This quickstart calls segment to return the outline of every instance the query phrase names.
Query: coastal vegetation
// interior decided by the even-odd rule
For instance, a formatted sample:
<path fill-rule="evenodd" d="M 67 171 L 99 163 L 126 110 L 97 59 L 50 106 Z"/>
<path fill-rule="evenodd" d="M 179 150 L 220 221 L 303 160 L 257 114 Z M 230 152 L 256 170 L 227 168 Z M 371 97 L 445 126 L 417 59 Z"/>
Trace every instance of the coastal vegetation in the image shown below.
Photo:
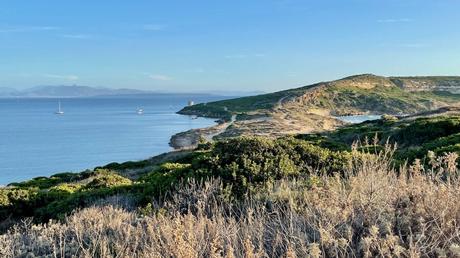
<path fill-rule="evenodd" d="M 340 128 L 335 131 L 325 134 L 329 141 L 339 146 L 349 146 L 355 141 L 361 141 L 363 145 L 374 148 L 381 149 L 386 143 L 398 144 L 398 148 L 395 154 L 395 158 L 401 162 L 407 161 L 411 162 L 416 159 L 420 159 L 424 161 L 428 160 L 427 154 L 430 151 L 437 155 L 441 155 L 444 153 L 455 152 L 460 154 L 460 134 L 460 116 L 458 115 L 446 115 L 399 119 L 387 116 L 380 120 L 372 121 L 368 121 L 360 124 L 352 125 Z"/>
<path fill-rule="evenodd" d="M 458 206 L 460 181 L 456 161 L 457 155 L 449 154 L 436 158 L 441 162 L 433 163 L 426 172 L 419 163 L 395 169 L 391 161 L 393 149 L 389 146 L 384 150 L 376 154 L 364 155 L 355 148 L 350 154 L 349 165 L 342 175 L 331 175 L 313 170 L 304 177 L 294 176 L 296 171 L 286 169 L 279 180 L 268 181 L 256 191 L 246 192 L 243 199 L 232 199 L 224 178 L 203 180 L 189 179 L 173 186 L 164 198 L 152 198 L 146 206 L 135 208 L 132 198 L 119 193 L 105 197 L 86 208 L 74 211 L 61 219 L 41 224 L 35 224 L 30 220 L 23 220 L 0 236 L 0 256 L 5 257 L 29 256 L 82 257 L 304 257 L 455 257 L 460 254 L 460 243 L 458 221 L 460 211 Z M 159 181 L 162 175 L 173 173 L 178 176 L 194 165 L 166 164 L 156 173 L 146 175 L 145 180 Z M 276 148 L 277 143 L 265 143 L 265 147 Z M 123 186 L 130 182 L 121 180 Z M 255 138 L 244 144 L 254 143 Z"/>
<path fill-rule="evenodd" d="M 460 251 L 458 216 L 460 212 L 454 204 L 459 200 L 460 180 L 457 165 L 460 115 L 403 119 L 387 116 L 380 120 L 351 125 L 330 133 L 289 136 L 279 138 L 253 137 L 232 138 L 213 143 L 202 143 L 197 149 L 172 157 L 161 157 L 156 164 L 149 160 L 119 164 L 112 163 L 94 170 L 80 173 L 63 173 L 12 184 L 0 190 L 0 216 L 2 223 L 0 255 L 13 257 L 26 254 L 68 256 L 144 256 L 148 253 L 170 253 L 177 257 L 196 257 L 212 255 L 213 257 L 282 256 L 293 257 L 346 256 L 369 257 L 377 255 L 398 256 L 418 256 L 458 255 Z"/>

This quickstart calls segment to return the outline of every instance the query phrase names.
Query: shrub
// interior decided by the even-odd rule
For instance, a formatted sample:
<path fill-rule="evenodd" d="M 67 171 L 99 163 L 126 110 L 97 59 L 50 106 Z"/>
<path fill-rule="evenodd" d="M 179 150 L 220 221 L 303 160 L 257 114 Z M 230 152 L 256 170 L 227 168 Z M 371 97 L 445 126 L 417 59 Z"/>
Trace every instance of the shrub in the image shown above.
<path fill-rule="evenodd" d="M 343 173 L 348 166 L 351 159 L 350 154 L 344 151 L 333 151 L 313 145 L 303 140 L 297 139 L 291 137 L 276 139 L 272 139 L 260 137 L 244 137 L 226 140 L 216 143 L 213 149 L 207 153 L 197 157 L 192 163 L 191 172 L 195 178 L 205 178 L 220 177 L 225 185 L 231 185 L 234 193 L 240 197 L 250 190 L 282 178 L 299 177 L 306 176 L 312 173 L 321 172 L 333 174 L 334 173 Z"/>
<path fill-rule="evenodd" d="M 402 128 L 394 134 L 393 139 L 395 141 L 402 145 L 419 145 L 432 140 L 443 137 L 460 132 L 460 117 L 442 117 L 428 118 L 420 118 L 416 120 L 412 123 Z"/>
<path fill-rule="evenodd" d="M 16 217 L 33 216 L 33 205 L 31 205 L 35 200 L 39 193 L 38 189 L 34 188 L 28 189 L 4 188 L 0 190 L 0 222 L 10 217 Z"/>
<path fill-rule="evenodd" d="M 92 174 L 91 170 L 79 173 L 61 173 L 53 175 L 49 177 L 37 177 L 27 181 L 18 183 L 12 183 L 9 185 L 22 188 L 33 188 L 46 189 L 59 184 L 64 183 L 68 183 L 83 180 L 91 176 Z"/>
<path fill-rule="evenodd" d="M 80 184 L 75 184 L 66 183 L 51 187 L 49 190 L 51 192 L 55 192 L 59 194 L 70 194 L 74 193 L 82 188 L 82 185 Z"/>
<path fill-rule="evenodd" d="M 394 122 L 398 121 L 398 118 L 397 117 L 392 115 L 385 114 L 383 115 L 382 116 L 382 120 L 386 122 Z"/>
<path fill-rule="evenodd" d="M 119 186 L 123 186 L 132 184 L 132 181 L 129 179 L 121 176 L 109 170 L 105 170 L 101 169 L 100 170 L 96 170 L 96 175 L 89 183 L 85 185 L 84 189 L 90 189 L 88 190 L 94 189 L 109 188 Z"/>
<path fill-rule="evenodd" d="M 98 167 L 94 169 L 96 170 L 100 169 L 115 170 L 120 170 L 131 169 L 142 168 L 147 166 L 150 164 L 149 160 L 144 160 L 140 161 L 129 161 L 122 163 L 118 163 L 116 162 L 110 163 L 102 167 Z"/>

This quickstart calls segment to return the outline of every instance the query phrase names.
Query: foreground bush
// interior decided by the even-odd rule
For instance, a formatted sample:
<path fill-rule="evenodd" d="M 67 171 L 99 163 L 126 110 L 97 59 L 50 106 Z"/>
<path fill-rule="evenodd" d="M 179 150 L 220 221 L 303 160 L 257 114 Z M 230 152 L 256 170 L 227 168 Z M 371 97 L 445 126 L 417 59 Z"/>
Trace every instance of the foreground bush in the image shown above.
<path fill-rule="evenodd" d="M 279 180 L 243 201 L 230 203 L 224 198 L 225 194 L 221 181 L 215 180 L 202 183 L 191 182 L 175 191 L 173 195 L 164 202 L 155 202 L 143 209 L 130 211 L 108 202 L 76 212 L 62 222 L 34 225 L 26 221 L 16 226 L 0 237 L 0 257 L 28 256 L 78 257 L 306 257 L 455 257 L 460 255 L 460 182 L 456 165 L 457 156 L 453 154 L 434 159 L 432 170 L 424 172 L 420 163 L 395 171 L 391 168 L 388 155 L 371 156 L 367 159 L 354 159 L 346 176 L 311 175 L 308 179 Z"/>

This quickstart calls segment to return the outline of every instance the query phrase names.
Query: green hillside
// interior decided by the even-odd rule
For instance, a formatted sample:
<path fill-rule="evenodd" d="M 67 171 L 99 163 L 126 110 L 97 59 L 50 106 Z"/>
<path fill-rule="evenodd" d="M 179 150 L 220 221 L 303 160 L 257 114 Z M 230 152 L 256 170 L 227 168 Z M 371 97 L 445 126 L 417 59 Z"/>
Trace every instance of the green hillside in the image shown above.
<path fill-rule="evenodd" d="M 460 77 L 384 77 L 372 75 L 357 75 L 334 81 L 321 83 L 294 89 L 261 95 L 207 103 L 186 107 L 178 113 L 183 114 L 227 119 L 233 114 L 246 114 L 250 112 L 267 113 L 283 104 L 283 108 L 307 113 L 312 109 L 320 109 L 333 115 L 353 114 L 358 113 L 394 114 L 413 113 L 430 110 L 444 106 L 455 104 L 460 100 Z"/>
<path fill-rule="evenodd" d="M 267 111 L 275 107 L 279 100 L 286 97 L 296 96 L 301 96 L 307 90 L 316 86 L 317 85 L 312 85 L 300 88 L 254 96 L 250 96 L 226 100 L 198 104 L 186 107 L 179 112 L 179 114 L 190 115 L 197 115 L 207 117 L 222 118 L 226 119 L 232 116 L 231 115 L 236 113 L 241 114 L 247 113 L 253 111 Z"/>

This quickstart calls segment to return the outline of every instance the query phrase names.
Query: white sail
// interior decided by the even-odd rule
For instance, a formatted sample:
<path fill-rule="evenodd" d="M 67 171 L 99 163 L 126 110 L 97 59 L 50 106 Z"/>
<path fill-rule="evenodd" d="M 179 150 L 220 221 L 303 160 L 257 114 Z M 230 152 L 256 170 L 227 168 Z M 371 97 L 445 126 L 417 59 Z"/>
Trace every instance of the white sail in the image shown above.
<path fill-rule="evenodd" d="M 62 102 L 58 101 L 58 111 L 55 112 L 55 114 L 60 114 L 61 115 L 65 113 L 61 110 L 61 103 Z"/>

